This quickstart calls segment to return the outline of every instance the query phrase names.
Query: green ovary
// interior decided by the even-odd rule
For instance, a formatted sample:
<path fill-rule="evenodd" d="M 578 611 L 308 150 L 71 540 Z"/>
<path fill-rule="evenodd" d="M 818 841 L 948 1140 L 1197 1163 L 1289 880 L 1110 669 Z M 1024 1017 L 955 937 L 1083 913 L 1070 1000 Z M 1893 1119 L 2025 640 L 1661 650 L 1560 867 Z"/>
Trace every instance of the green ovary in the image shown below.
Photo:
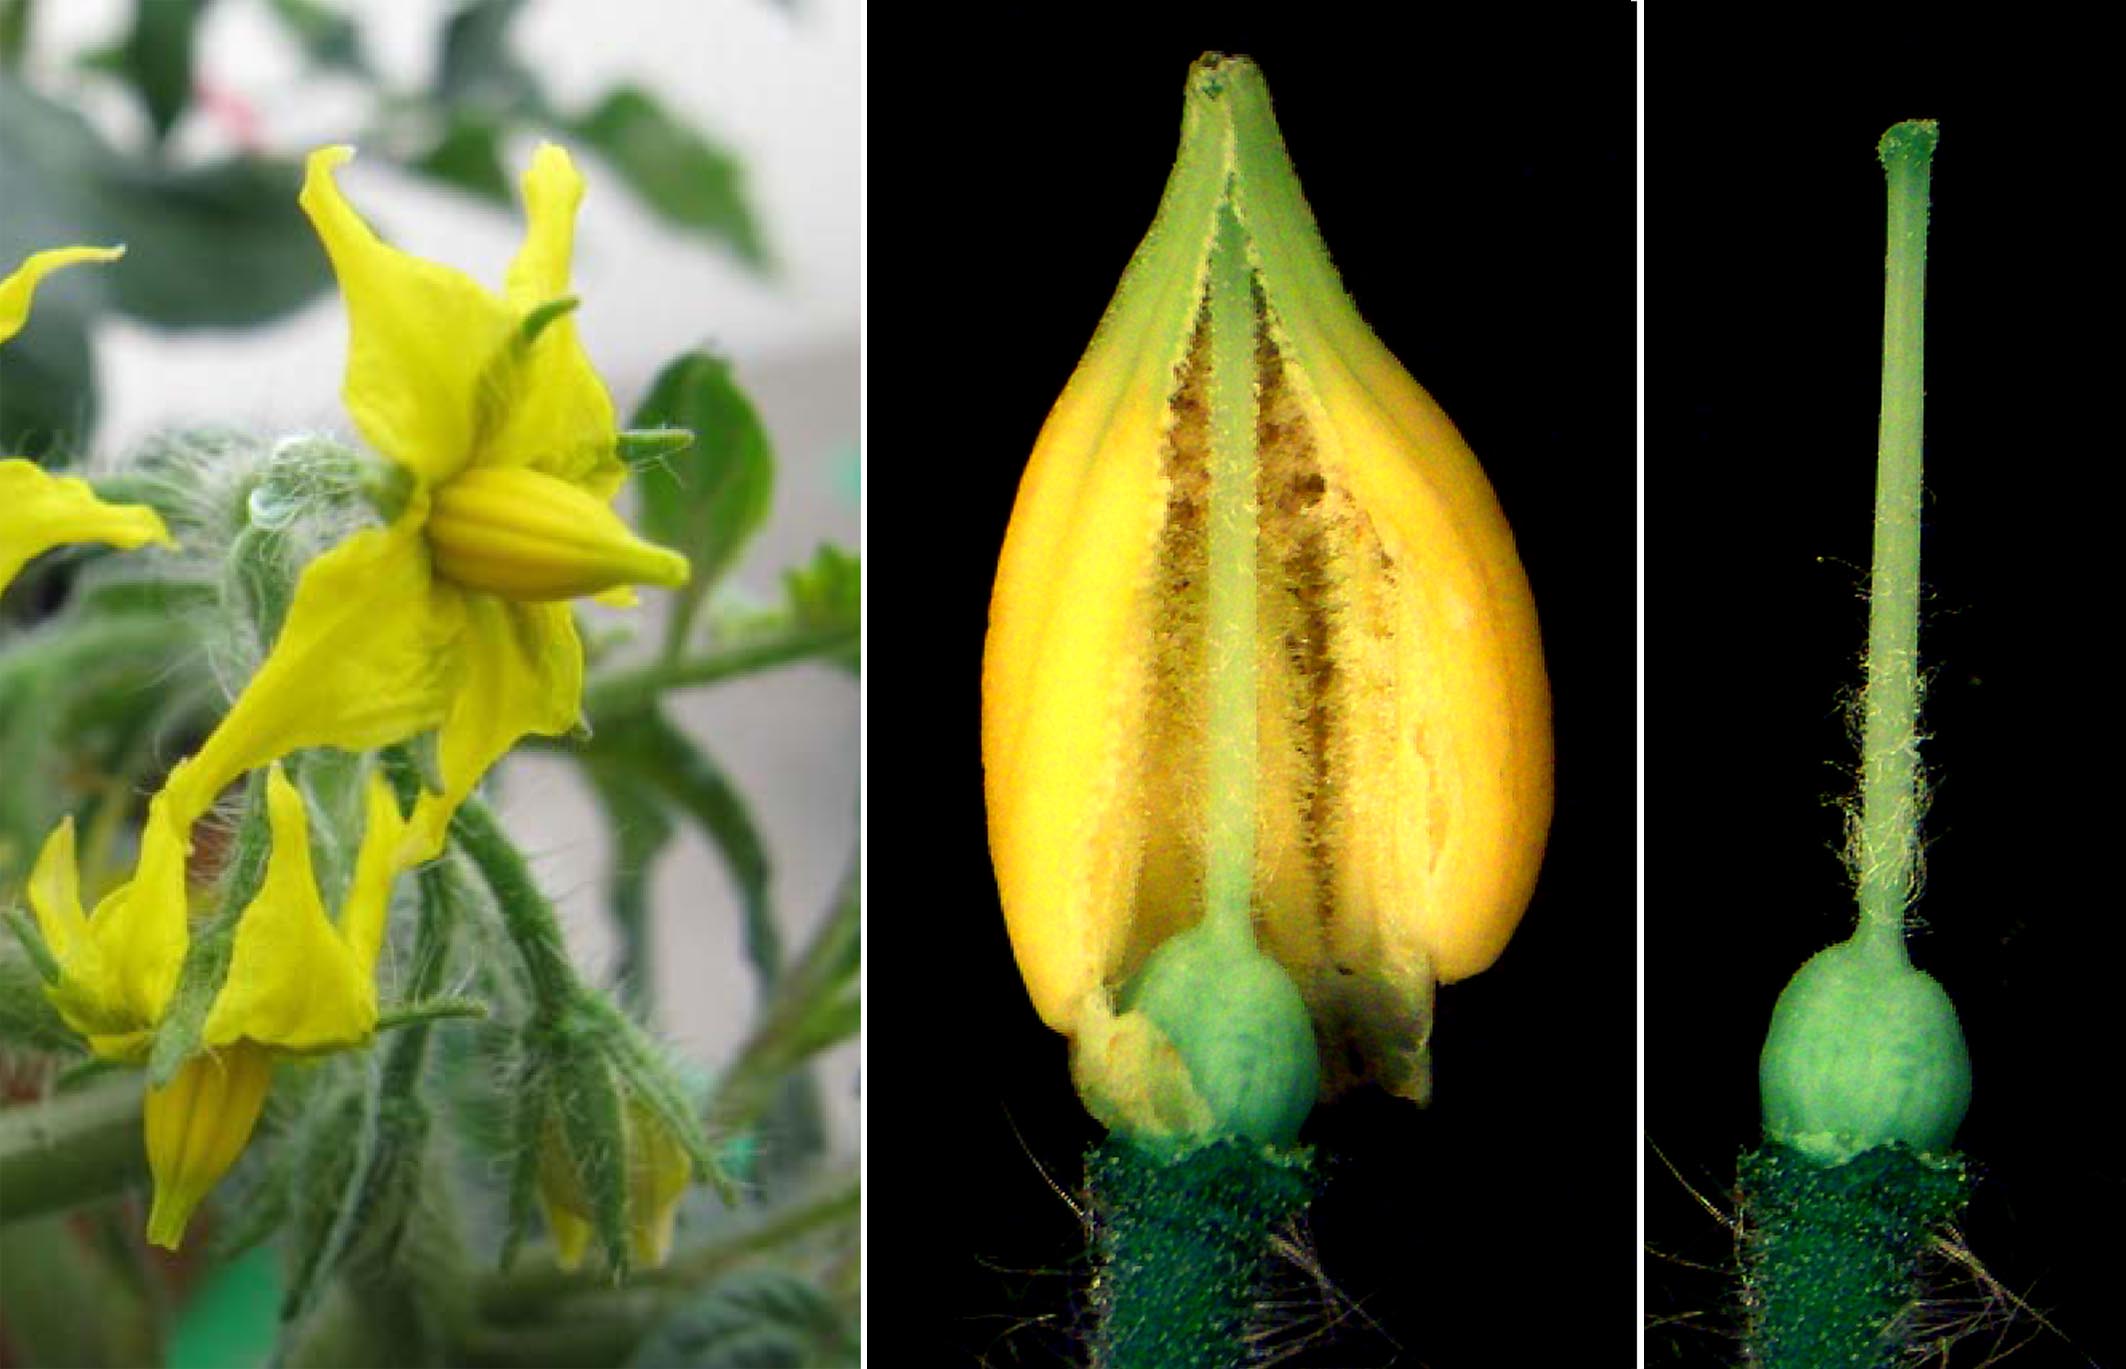
<path fill-rule="evenodd" d="M 1288 1144 L 1295 1139 L 1320 1089 L 1320 1065 L 1308 1010 L 1295 984 L 1276 961 L 1256 948 L 1243 923 L 1240 936 L 1224 934 L 1216 926 L 1202 925 L 1173 937 L 1156 950 L 1123 995 L 1123 1009 L 1140 1011 L 1172 1044 L 1197 1095 L 1209 1111 L 1213 1133 L 1273 1144 Z"/>
<path fill-rule="evenodd" d="M 1816 954 L 1795 973 L 1778 1000 L 1760 1060 L 1760 1093 L 1767 1136 L 1828 1164 L 1839 1164 L 1872 1147 L 1900 1141 L 1924 1153 L 1948 1150 L 1971 1097 L 1971 1066 L 1958 1016 L 1944 989 L 1930 976 L 1854 941 L 1835 945 Z"/>

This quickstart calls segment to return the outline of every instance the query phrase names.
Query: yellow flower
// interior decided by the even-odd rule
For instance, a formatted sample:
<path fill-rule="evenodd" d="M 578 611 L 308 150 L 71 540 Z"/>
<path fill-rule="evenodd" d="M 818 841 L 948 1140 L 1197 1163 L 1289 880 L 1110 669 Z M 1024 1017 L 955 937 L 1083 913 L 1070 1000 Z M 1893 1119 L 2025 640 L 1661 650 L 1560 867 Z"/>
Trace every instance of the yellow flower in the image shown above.
<path fill-rule="evenodd" d="M 168 1086 L 149 1090 L 145 1108 L 148 1152 L 157 1191 L 148 1229 L 151 1242 L 175 1249 L 190 1213 L 239 1156 L 262 1107 L 272 1053 L 309 1054 L 360 1046 L 374 1035 L 378 1013 L 374 973 L 406 825 L 386 781 L 372 775 L 367 795 L 367 824 L 340 920 L 336 926 L 325 912 L 312 864 L 307 815 L 300 793 L 276 764 L 269 774 L 267 796 L 272 846 L 261 888 L 239 918 L 226 979 L 208 1012 L 201 1037 L 207 1052 L 186 1062 Z M 142 1061 L 172 993 L 189 943 L 181 832 L 168 824 L 165 798 L 152 803 L 137 875 L 84 918 L 76 883 L 72 821 L 63 822 L 47 842 L 29 885 L 31 903 L 61 972 L 49 995 L 63 1016 L 105 1058 Z"/>
<path fill-rule="evenodd" d="M 367 750 L 437 728 L 441 792 L 422 796 L 410 823 L 409 854 L 418 859 L 440 851 L 449 818 L 488 767 L 526 733 L 557 734 L 575 725 L 580 707 L 583 656 L 567 599 L 643 584 L 678 586 L 689 574 L 685 557 L 637 540 L 609 507 L 624 478 L 611 400 L 584 354 L 569 315 L 569 258 L 582 181 L 561 148 L 542 145 L 522 181 L 529 228 L 500 298 L 460 273 L 386 246 L 344 201 L 332 176 L 352 151 L 333 147 L 312 154 L 301 200 L 331 257 L 351 317 L 345 404 L 365 439 L 405 475 L 404 506 L 387 526 L 357 532 L 304 569 L 274 649 L 170 794 L 175 817 L 195 818 L 236 775 L 303 746 Z"/>
<path fill-rule="evenodd" d="M 129 550 L 151 542 L 174 545 L 158 514 L 143 505 L 107 505 L 80 479 L 51 476 L 30 461 L 0 459 L 0 590 L 4 590 L 29 559 L 55 546 L 91 540 Z M 0 344 L 12 338 L 26 323 L 37 285 L 52 272 L 81 262 L 109 262 L 123 255 L 124 248 L 65 247 L 34 253 L 12 274 L 0 280 Z"/>
<path fill-rule="evenodd" d="M 168 820 L 168 804 L 161 797 L 152 802 L 142 831 L 140 856 L 133 879 L 104 896 L 91 917 L 84 914 L 80 896 L 74 828 L 70 815 L 48 836 L 31 875 L 27 894 L 42 934 L 60 969 L 60 978 L 46 993 L 69 1026 L 86 1038 L 97 1056 L 119 1061 L 142 1062 L 173 991 L 189 942 L 185 881 L 186 834 Z"/>
<path fill-rule="evenodd" d="M 1496 497 L 1455 427 L 1363 323 L 1332 267 L 1279 135 L 1261 74 L 1248 60 L 1209 56 L 1191 72 L 1180 153 L 1157 217 L 1029 460 L 1000 559 L 984 664 L 983 742 L 991 850 L 1015 955 L 1038 1013 L 1071 1040 L 1079 1090 L 1102 1119 L 1144 1135 L 1224 1131 L 1288 1139 L 1315 1093 L 1369 1076 L 1412 1098 L 1425 1095 L 1433 984 L 1477 974 L 1499 955 L 1531 894 L 1551 811 L 1549 699 L 1531 594 Z"/>
<path fill-rule="evenodd" d="M 630 1251 L 636 1266 L 663 1266 L 670 1252 L 678 1205 L 692 1177 L 692 1163 L 686 1151 L 651 1108 L 631 1099 L 626 1108 L 627 1212 Z M 538 1165 L 538 1189 L 561 1268 L 577 1269 L 594 1233 L 595 1214 L 559 1124 L 550 1123 L 544 1130 Z"/>

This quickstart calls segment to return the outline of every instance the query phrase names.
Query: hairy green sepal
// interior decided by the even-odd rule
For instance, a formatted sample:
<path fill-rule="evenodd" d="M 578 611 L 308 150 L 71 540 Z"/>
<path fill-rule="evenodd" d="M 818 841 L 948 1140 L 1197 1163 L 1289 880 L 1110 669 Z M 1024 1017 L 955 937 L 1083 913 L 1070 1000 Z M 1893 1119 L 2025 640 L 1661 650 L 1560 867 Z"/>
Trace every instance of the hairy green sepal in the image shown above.
<path fill-rule="evenodd" d="M 1116 1135 L 1088 1154 L 1088 1183 L 1097 1227 L 1094 1295 L 1099 1321 L 1093 1360 L 1108 1369 L 1222 1369 L 1251 1359 L 1244 1339 L 1276 1229 L 1306 1206 L 1316 1185 L 1309 1153 L 1225 1140 L 1171 1155 Z"/>
<path fill-rule="evenodd" d="M 1920 1263 L 1939 1225 L 1952 1219 L 1966 1202 L 1970 1180 L 1960 1156 L 1924 1156 L 1903 1145 L 1879 1146 L 1842 1164 L 1826 1165 L 1795 1149 L 1773 1143 L 1744 1157 L 1738 1170 L 1749 1229 L 1745 1258 L 1750 1303 L 1749 1362 L 1770 1369 L 1884 1369 L 1900 1359 L 1902 1314 L 1915 1297 Z"/>

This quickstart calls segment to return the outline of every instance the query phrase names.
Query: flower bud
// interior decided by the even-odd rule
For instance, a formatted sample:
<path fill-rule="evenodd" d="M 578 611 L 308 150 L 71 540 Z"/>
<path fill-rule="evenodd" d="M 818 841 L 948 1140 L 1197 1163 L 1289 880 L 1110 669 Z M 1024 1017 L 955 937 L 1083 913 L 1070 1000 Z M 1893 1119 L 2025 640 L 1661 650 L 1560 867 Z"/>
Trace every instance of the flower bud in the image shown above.
<path fill-rule="evenodd" d="M 436 573 L 464 587 L 522 601 L 554 601 L 598 594 L 634 583 L 675 588 L 688 580 L 691 571 L 685 556 L 638 539 L 605 501 L 571 483 L 523 466 L 474 466 L 436 489 L 426 529 Z"/>
<path fill-rule="evenodd" d="M 1249 960 L 1251 937 L 1310 1011 L 1323 1089 L 1370 1077 L 1415 1099 L 1425 1095 L 1433 986 L 1484 970 L 1501 952 L 1531 895 L 1551 812 L 1549 698 L 1532 598 L 1506 521 L 1483 473 L 1450 421 L 1377 340 L 1342 290 L 1286 154 L 1260 73 L 1249 60 L 1207 56 L 1191 71 L 1179 157 L 1157 216 L 1030 458 L 999 563 L 984 665 L 983 741 L 991 849 L 1014 952 L 1037 1011 L 1073 1041 L 1073 1073 L 1095 1112 L 1141 1133 L 1218 1130 L 1280 1135 L 1296 1128 L 1288 1098 L 1310 1086 L 1275 983 Z M 1183 930 L 1213 924 L 1227 959 L 1207 970 L 1202 947 L 1160 960 Z M 1214 1055 L 1237 1067 L 1279 1061 L 1254 1082 L 1202 1063 Z M 1229 973 L 1261 992 L 1210 992 Z M 1219 1020 L 1245 1002 L 1251 1023 Z"/>
<path fill-rule="evenodd" d="M 687 1153 L 654 1111 L 636 1100 L 627 1106 L 620 1144 L 625 1156 L 625 1202 L 629 1252 L 635 1266 L 660 1267 L 669 1255 L 679 1202 L 692 1177 L 692 1163 Z M 538 1191 L 555 1244 L 557 1261 L 565 1270 L 578 1267 L 597 1224 L 596 1207 L 588 1192 L 568 1131 L 549 1114 L 538 1158 Z M 574 1145 L 600 1143 L 576 1131 Z"/>
<path fill-rule="evenodd" d="M 148 1226 L 148 1241 L 166 1249 L 177 1250 L 192 1212 L 234 1164 L 246 1145 L 260 1115 L 271 1076 L 271 1057 L 266 1048 L 244 1039 L 225 1048 L 187 1060 L 166 1088 L 149 1087 L 144 1106 L 146 1145 L 155 1191 Z"/>

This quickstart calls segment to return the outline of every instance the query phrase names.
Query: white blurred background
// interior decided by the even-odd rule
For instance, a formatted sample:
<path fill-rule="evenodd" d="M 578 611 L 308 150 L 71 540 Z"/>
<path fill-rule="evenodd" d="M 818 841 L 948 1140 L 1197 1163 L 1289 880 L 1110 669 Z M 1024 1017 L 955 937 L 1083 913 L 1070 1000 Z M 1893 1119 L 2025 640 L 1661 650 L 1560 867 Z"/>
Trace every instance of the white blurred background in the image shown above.
<path fill-rule="evenodd" d="M 731 577 L 731 593 L 772 599 L 784 569 L 807 560 L 822 540 L 855 547 L 858 533 L 860 111 L 863 38 L 861 0 L 535 0 L 513 27 L 514 48 L 562 108 L 583 109 L 620 81 L 643 85 L 682 119 L 739 155 L 775 271 L 764 279 L 721 252 L 659 223 L 591 157 L 578 158 L 590 185 L 579 221 L 575 267 L 583 342 L 626 416 L 664 361 L 703 343 L 729 358 L 774 440 L 778 480 L 772 519 Z M 835 894 L 854 849 L 857 828 L 858 690 L 844 674 L 809 665 L 678 697 L 674 712 L 749 799 L 773 864 L 772 896 L 790 951 L 801 946 Z M 243 333 L 164 333 L 115 316 L 98 325 L 97 354 L 104 404 L 97 446 L 118 451 L 158 428 L 194 420 L 354 435 L 338 401 L 346 325 L 335 293 L 293 316 Z M 719 859 L 685 823 L 656 877 L 659 1026 L 692 1057 L 711 1064 L 731 1055 L 754 1009 L 751 980 L 741 961 L 738 899 Z M 251 112 L 250 136 L 270 151 L 296 156 L 368 122 L 369 92 L 351 81 L 306 76 L 298 51 L 262 0 L 216 0 L 197 41 L 197 85 Z M 502 811 L 559 903 L 578 960 L 601 977 L 614 960 L 600 893 L 609 857 L 605 823 L 568 763 L 533 756 L 512 762 L 502 779 Z M 498 286 L 521 229 L 514 215 L 361 157 L 340 178 L 350 201 L 401 246 Z M 73 0 L 39 6 L 24 77 L 78 105 L 110 135 L 132 141 L 144 116 L 122 90 L 75 74 L 74 58 L 121 36 L 131 20 L 131 0 Z M 423 87 L 433 75 L 446 0 L 375 0 L 340 6 L 361 20 L 367 55 L 390 86 Z M 855 1151 L 857 1048 L 849 1044 L 818 1065 L 835 1151 Z M 232 126 L 195 103 L 171 137 L 180 160 L 208 159 L 233 149 Z M 515 174 L 536 141 L 527 135 L 505 160 Z"/>

